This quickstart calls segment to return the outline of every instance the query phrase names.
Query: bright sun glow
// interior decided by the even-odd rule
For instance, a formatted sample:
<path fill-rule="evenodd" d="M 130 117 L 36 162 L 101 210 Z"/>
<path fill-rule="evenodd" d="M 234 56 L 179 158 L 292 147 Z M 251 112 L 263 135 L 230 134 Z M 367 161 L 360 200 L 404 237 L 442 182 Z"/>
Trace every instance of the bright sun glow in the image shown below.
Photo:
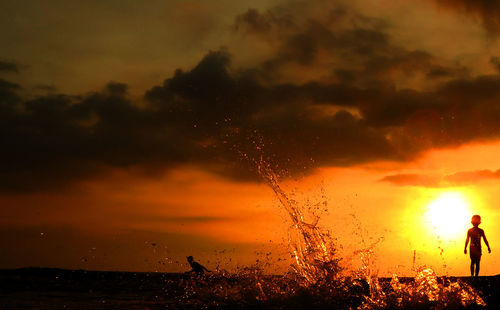
<path fill-rule="evenodd" d="M 469 222 L 472 214 L 471 214 L 468 201 L 460 192 L 446 192 L 439 195 L 439 196 L 428 204 L 428 210 L 425 216 L 426 221 L 430 226 L 439 236 L 447 238 L 455 237 L 464 233 L 464 229 L 467 228 Z"/>

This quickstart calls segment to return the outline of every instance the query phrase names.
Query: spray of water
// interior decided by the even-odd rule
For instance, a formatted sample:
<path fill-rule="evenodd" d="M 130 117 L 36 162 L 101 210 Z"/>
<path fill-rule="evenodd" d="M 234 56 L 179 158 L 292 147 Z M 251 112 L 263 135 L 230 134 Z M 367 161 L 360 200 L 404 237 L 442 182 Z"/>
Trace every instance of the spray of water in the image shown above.
<path fill-rule="evenodd" d="M 305 222 L 304 210 L 295 200 L 291 199 L 282 189 L 279 184 L 278 176 L 269 165 L 260 158 L 258 169 L 259 174 L 268 185 L 274 192 L 279 201 L 281 206 L 285 209 L 290 218 L 292 224 L 288 233 L 288 239 L 295 261 L 295 270 L 303 279 L 306 284 L 310 285 L 336 280 L 341 269 L 339 265 L 340 260 L 336 255 L 335 246 L 328 234 L 321 230 L 318 226 L 319 217 L 314 214 L 312 222 Z"/>

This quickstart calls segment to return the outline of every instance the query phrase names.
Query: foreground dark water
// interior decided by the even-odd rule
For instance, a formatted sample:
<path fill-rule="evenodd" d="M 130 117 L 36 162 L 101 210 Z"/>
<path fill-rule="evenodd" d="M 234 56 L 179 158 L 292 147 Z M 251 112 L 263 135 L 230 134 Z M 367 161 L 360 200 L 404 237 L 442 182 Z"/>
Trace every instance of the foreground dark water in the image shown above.
<path fill-rule="evenodd" d="M 265 276 L 249 273 L 244 276 L 229 276 L 215 275 L 199 278 L 183 274 L 115 272 L 29 268 L 28 269 L 0 270 L 0 309 L 263 309 L 346 309 L 367 308 L 366 300 L 370 297 L 369 286 L 365 283 L 352 280 L 354 284 L 348 286 L 344 283 L 339 283 L 335 286 L 328 286 L 312 288 L 301 288 L 292 279 L 279 276 Z M 418 297 L 417 293 L 407 296 L 395 295 L 393 279 L 382 278 L 379 282 L 382 289 L 388 296 L 385 304 L 376 305 L 370 304 L 368 308 L 411 308 L 420 309 L 437 308 L 500 309 L 500 276 L 481 277 L 474 281 L 468 278 L 436 278 L 443 287 L 448 287 L 454 283 L 470 284 L 486 303 L 485 307 L 475 304 L 463 305 L 451 297 L 446 300 L 431 300 L 424 296 Z M 408 299 L 398 306 L 389 296 Z M 414 278 L 399 278 L 400 284 L 412 283 Z"/>

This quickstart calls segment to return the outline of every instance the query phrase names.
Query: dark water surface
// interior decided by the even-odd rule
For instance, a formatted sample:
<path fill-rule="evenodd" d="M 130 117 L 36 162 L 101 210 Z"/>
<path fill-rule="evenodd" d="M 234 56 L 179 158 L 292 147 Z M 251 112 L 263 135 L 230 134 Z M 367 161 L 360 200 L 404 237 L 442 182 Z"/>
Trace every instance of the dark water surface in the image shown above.
<path fill-rule="evenodd" d="M 154 273 L 112 272 L 34 268 L 11 270 L 0 270 L 0 309 L 263 309 L 355 309 L 361 306 L 370 289 L 362 283 L 350 287 L 348 292 L 339 287 L 339 291 L 319 290 L 312 292 L 295 285 L 292 281 L 280 276 L 269 276 L 227 277 L 216 275 L 199 278 L 183 274 Z M 438 278 L 438 282 L 460 282 L 469 284 L 477 290 L 486 303 L 486 307 L 471 305 L 466 308 L 479 309 L 500 309 L 500 276 L 481 277 L 474 281 L 468 278 Z M 418 304 L 407 303 L 403 308 L 417 308 L 422 309 L 443 307 L 452 309 L 465 307 L 452 302 L 446 303 L 427 302 Z M 379 279 L 383 290 L 390 293 L 391 289 L 391 279 Z M 413 278 L 399 278 L 400 283 L 412 282 Z M 395 305 L 389 304 L 384 308 L 391 308 Z"/>

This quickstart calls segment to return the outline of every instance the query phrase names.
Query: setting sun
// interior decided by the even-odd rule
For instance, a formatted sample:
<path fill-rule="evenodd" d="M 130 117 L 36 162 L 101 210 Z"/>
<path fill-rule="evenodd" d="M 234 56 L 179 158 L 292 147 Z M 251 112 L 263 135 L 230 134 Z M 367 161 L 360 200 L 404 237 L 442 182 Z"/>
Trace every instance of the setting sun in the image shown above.
<path fill-rule="evenodd" d="M 425 219 L 429 226 L 441 237 L 454 237 L 463 232 L 464 228 L 467 227 L 471 214 L 468 200 L 464 196 L 464 195 L 458 192 L 446 192 L 442 193 L 428 204 L 428 210 L 425 216 Z"/>

